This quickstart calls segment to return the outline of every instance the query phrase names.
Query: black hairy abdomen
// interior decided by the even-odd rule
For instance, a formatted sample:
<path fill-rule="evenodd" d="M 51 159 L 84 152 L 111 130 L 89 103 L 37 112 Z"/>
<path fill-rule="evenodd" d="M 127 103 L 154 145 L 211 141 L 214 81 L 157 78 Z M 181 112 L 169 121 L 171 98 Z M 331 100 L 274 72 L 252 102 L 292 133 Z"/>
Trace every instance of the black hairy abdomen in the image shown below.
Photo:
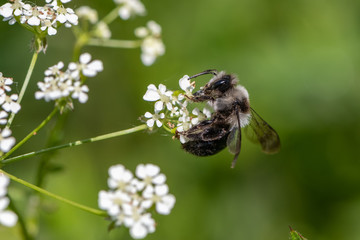
<path fill-rule="evenodd" d="M 219 152 L 225 148 L 227 147 L 227 138 L 229 134 L 225 134 L 222 138 L 215 140 L 207 141 L 201 140 L 189 141 L 183 144 L 182 143 L 182 148 L 186 151 L 197 156 L 208 156 L 213 155 Z"/>

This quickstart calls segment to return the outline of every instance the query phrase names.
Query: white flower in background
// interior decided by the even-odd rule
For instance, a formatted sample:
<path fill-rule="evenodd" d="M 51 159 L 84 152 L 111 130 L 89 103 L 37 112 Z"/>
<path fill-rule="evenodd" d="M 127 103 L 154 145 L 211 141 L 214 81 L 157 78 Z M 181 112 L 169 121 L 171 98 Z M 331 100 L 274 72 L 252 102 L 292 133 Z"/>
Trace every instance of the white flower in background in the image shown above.
<path fill-rule="evenodd" d="M 135 35 L 138 37 L 143 39 L 141 46 L 142 53 L 141 54 L 141 59 L 144 65 L 148 66 L 152 65 L 155 61 L 157 57 L 164 55 L 165 51 L 165 46 L 161 38 L 161 26 L 154 21 L 150 21 L 147 23 L 147 27 L 140 27 L 136 29 L 135 30 Z"/>
<path fill-rule="evenodd" d="M 156 185 L 160 185 L 165 183 L 166 179 L 166 177 L 164 174 L 160 173 L 160 169 L 158 166 L 151 164 L 139 164 L 136 169 L 136 176 L 142 181 L 143 187 L 147 187 L 152 185 L 152 184 Z"/>
<path fill-rule="evenodd" d="M 0 125 L 4 125 L 6 124 L 8 120 L 7 121 L 8 113 L 4 111 L 0 111 Z"/>
<path fill-rule="evenodd" d="M 79 18 L 82 18 L 89 21 L 90 23 L 95 24 L 98 20 L 98 14 L 96 10 L 91 8 L 88 6 L 81 6 L 75 10 L 75 12 Z"/>
<path fill-rule="evenodd" d="M 161 120 L 165 118 L 165 114 L 163 113 L 159 113 L 161 114 L 157 113 L 151 114 L 150 112 L 146 112 L 144 116 L 146 116 L 144 117 L 149 119 L 146 122 L 147 126 L 150 128 L 152 128 L 154 125 L 155 122 L 158 127 L 161 127 L 163 124 Z"/>
<path fill-rule="evenodd" d="M 109 39 L 111 36 L 111 32 L 108 26 L 105 22 L 100 21 L 100 22 L 97 23 L 96 26 L 95 30 L 93 31 L 93 35 L 96 37 L 103 39 Z"/>
<path fill-rule="evenodd" d="M 88 99 L 87 91 L 88 92 L 89 92 L 89 88 L 85 85 L 81 85 L 81 82 L 78 81 L 74 83 L 72 97 L 74 99 L 78 99 L 80 103 L 85 103 Z"/>
<path fill-rule="evenodd" d="M 171 211 L 175 203 L 175 197 L 171 194 L 167 193 L 169 192 L 169 187 L 165 184 L 161 184 L 163 185 L 158 185 L 154 187 L 151 186 L 144 190 L 143 192 L 143 196 L 145 200 L 142 202 L 142 206 L 146 208 L 150 208 L 154 203 L 156 206 L 156 210 L 159 214 L 168 215 Z"/>
<path fill-rule="evenodd" d="M 0 151 L 3 152 L 7 152 L 14 146 L 15 142 L 15 138 L 11 136 L 11 130 L 7 128 L 0 130 Z"/>
<path fill-rule="evenodd" d="M 146 10 L 144 6 L 141 1 L 137 0 L 114 0 L 115 4 L 119 5 L 120 7 L 118 11 L 119 16 L 124 20 L 126 20 L 130 18 L 131 16 L 140 15 L 144 15 L 146 14 Z"/>
<path fill-rule="evenodd" d="M 130 228 L 130 234 L 132 238 L 137 239 L 141 239 L 146 237 L 148 233 L 152 233 L 155 232 L 155 223 L 154 219 L 151 218 L 151 214 L 149 213 L 144 213 L 142 209 L 137 207 L 128 208 L 131 210 L 128 215 L 124 218 L 124 225 L 129 228 Z"/>
<path fill-rule="evenodd" d="M 168 91 L 166 90 L 166 86 L 162 84 L 159 84 L 158 90 L 154 84 L 150 84 L 147 89 L 147 91 L 143 97 L 144 100 L 149 101 L 156 101 L 155 106 L 155 112 L 159 112 L 164 109 L 164 105 L 166 105 L 167 109 L 170 110 L 172 109 L 172 96 L 173 92 L 172 91 Z"/>
<path fill-rule="evenodd" d="M 122 208 L 124 204 L 130 204 L 131 200 L 131 196 L 127 193 L 120 190 L 117 190 L 113 192 L 100 191 L 99 194 L 98 204 L 100 209 L 106 210 L 109 215 L 112 216 L 116 216 L 121 215 L 123 211 Z"/>
<path fill-rule="evenodd" d="M 8 184 L 9 184 L 10 180 L 7 176 L 1 173 L 0 174 L 0 225 L 2 225 L 8 227 L 12 227 L 16 225 L 18 219 L 17 215 L 13 212 L 9 210 L 6 210 L 10 202 L 9 198 L 6 197 Z"/>
<path fill-rule="evenodd" d="M 103 69 L 103 65 L 101 61 L 99 60 L 93 60 L 91 63 L 91 55 L 88 53 L 84 53 L 80 55 L 79 62 L 80 63 L 75 63 L 71 62 L 68 67 L 71 72 L 71 74 L 73 78 L 77 78 L 80 74 L 80 72 L 85 76 L 89 77 L 93 77 L 97 75 L 97 73 L 102 71 Z"/>
<path fill-rule="evenodd" d="M 17 94 L 13 94 L 10 96 L 9 96 L 5 94 L 1 94 L 0 97 L 0 104 L 5 111 L 10 112 L 17 113 L 20 109 L 21 108 L 20 104 L 16 102 L 18 98 L 18 96 Z"/>
<path fill-rule="evenodd" d="M 169 214 L 175 203 L 175 197 L 168 193 L 168 187 L 165 183 L 166 178 L 164 174 L 161 174 L 158 166 L 151 164 L 140 164 L 136 169 L 136 177 L 128 170 L 124 166 L 119 164 L 109 168 L 109 175 L 108 184 L 111 190 L 108 191 L 100 190 L 98 200 L 99 208 L 105 210 L 108 214 L 115 226 L 123 226 L 127 227 L 132 238 L 137 239 L 141 239 L 147 236 L 147 234 L 154 232 L 156 224 L 148 210 L 153 205 L 155 205 L 156 211 L 161 214 Z"/>
<path fill-rule="evenodd" d="M 108 183 L 109 188 L 119 190 L 130 192 L 134 192 L 136 190 L 132 184 L 133 176 L 132 172 L 126 169 L 123 165 L 119 164 L 117 165 L 111 166 L 108 171 L 109 174 Z"/>
<path fill-rule="evenodd" d="M 10 182 L 10 180 L 7 176 L 2 173 L 0 173 L 0 197 L 4 197 L 7 193 L 7 188 Z"/>

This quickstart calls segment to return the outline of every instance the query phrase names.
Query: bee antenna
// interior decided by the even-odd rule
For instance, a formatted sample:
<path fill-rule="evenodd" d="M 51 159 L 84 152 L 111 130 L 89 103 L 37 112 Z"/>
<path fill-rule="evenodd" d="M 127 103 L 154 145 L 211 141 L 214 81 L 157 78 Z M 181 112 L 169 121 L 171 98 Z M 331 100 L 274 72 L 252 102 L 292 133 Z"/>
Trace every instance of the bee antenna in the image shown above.
<path fill-rule="evenodd" d="M 218 72 L 216 69 L 208 69 L 210 70 L 206 70 L 200 73 L 194 75 L 188 78 L 189 79 L 195 78 L 199 76 L 208 74 L 212 74 L 216 76 Z"/>

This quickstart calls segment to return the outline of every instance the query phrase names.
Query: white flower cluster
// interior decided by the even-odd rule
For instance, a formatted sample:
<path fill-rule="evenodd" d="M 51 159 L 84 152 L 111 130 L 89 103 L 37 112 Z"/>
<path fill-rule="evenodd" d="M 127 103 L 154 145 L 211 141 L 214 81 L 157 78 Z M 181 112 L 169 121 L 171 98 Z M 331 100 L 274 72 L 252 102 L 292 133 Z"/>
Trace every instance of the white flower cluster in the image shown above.
<path fill-rule="evenodd" d="M 7 187 L 10 181 L 10 180 L 7 176 L 2 173 L 0 173 L 0 224 L 7 227 L 11 227 L 16 225 L 18 219 L 17 215 L 13 212 L 9 210 L 6 210 L 10 202 L 9 198 L 7 196 L 6 198 L 7 192 Z"/>
<path fill-rule="evenodd" d="M 185 144 L 186 140 L 181 134 L 181 132 L 185 131 L 202 121 L 211 117 L 211 111 L 205 107 L 201 112 L 198 108 L 194 108 L 191 112 L 188 108 L 188 98 L 192 96 L 192 92 L 194 89 L 194 82 L 191 82 L 188 75 L 186 75 L 179 80 L 179 85 L 182 91 L 175 91 L 175 92 L 167 90 L 165 85 L 159 84 L 158 88 L 153 84 L 149 85 L 143 99 L 147 101 L 155 102 L 154 109 L 154 113 L 146 112 L 144 116 L 147 120 L 146 121 L 147 126 L 151 129 L 155 126 L 155 122 L 157 127 L 162 127 L 174 129 L 179 133 L 181 142 Z M 165 122 L 168 126 L 163 126 Z"/>
<path fill-rule="evenodd" d="M 16 102 L 18 98 L 18 94 L 8 94 L 11 90 L 11 86 L 13 83 L 13 79 L 11 78 L 4 77 L 0 71 L 0 106 L 4 109 L 0 111 L 0 125 L 6 125 L 9 117 L 9 113 L 16 113 L 21 109 L 20 104 Z M 5 152 L 8 152 L 12 148 L 15 143 L 15 138 L 11 136 L 11 130 L 5 127 L 4 129 L 0 129 L 0 155 Z"/>
<path fill-rule="evenodd" d="M 10 0 L 10 2 L 0 6 L 0 15 L 4 16 L 4 21 L 9 21 L 9 24 L 12 25 L 16 22 L 27 26 L 27 28 L 32 28 L 34 32 L 45 32 L 49 35 L 55 35 L 59 26 L 63 24 L 67 27 L 78 24 L 78 17 L 75 13 L 71 8 L 65 8 L 62 3 L 66 3 L 72 0 L 62 0 L 60 5 L 60 1 L 54 0 L 46 0 L 47 5 L 43 6 L 33 6 L 20 0 Z"/>
<path fill-rule="evenodd" d="M 118 14 L 122 20 L 128 20 L 131 16 L 140 15 L 140 16 L 146 14 L 146 10 L 144 6 L 141 1 L 137 0 L 114 0 L 115 4 L 119 5 L 120 7 L 118 11 Z"/>
<path fill-rule="evenodd" d="M 161 26 L 154 21 L 149 21 L 146 27 L 140 27 L 135 29 L 135 34 L 137 37 L 142 39 L 141 49 L 142 51 L 141 55 L 141 59 L 144 65 L 149 66 L 153 64 L 155 62 L 156 58 L 165 54 L 165 46 L 162 40 L 161 35 L 162 29 L 161 31 Z"/>
<path fill-rule="evenodd" d="M 84 85 L 82 80 L 82 76 L 89 77 L 93 77 L 103 70 L 103 63 L 99 60 L 95 60 L 91 61 L 91 56 L 89 53 L 85 53 L 80 56 L 78 63 L 71 62 L 68 66 L 68 69 L 64 71 L 60 71 L 64 66 L 63 62 L 59 62 L 59 63 L 49 68 L 45 71 L 45 75 L 44 82 L 38 82 L 38 86 L 40 90 L 35 93 L 35 98 L 40 99 L 44 98 L 46 101 L 55 100 L 63 98 L 66 98 L 70 96 L 74 99 L 78 99 L 80 103 L 85 103 L 88 99 L 87 93 L 90 89 L 85 85 Z"/>
<path fill-rule="evenodd" d="M 176 201 L 174 196 L 169 193 L 169 189 L 165 182 L 167 177 L 160 172 L 160 168 L 152 164 L 141 164 L 136 167 L 135 178 L 131 171 L 127 170 L 124 166 L 119 164 L 109 168 L 109 176 L 108 181 L 109 191 L 100 190 L 98 200 L 99 208 L 107 211 L 116 227 L 123 225 L 130 229 L 130 235 L 135 239 L 145 238 L 147 234 L 155 231 L 155 222 L 148 210 L 154 206 L 158 214 L 169 215 Z"/>

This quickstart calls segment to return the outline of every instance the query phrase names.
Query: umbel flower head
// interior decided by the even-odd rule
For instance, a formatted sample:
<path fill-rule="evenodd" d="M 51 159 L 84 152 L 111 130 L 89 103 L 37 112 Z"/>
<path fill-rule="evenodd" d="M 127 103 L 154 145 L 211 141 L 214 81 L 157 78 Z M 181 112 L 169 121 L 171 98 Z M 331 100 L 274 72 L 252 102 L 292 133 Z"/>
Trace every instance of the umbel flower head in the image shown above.
<path fill-rule="evenodd" d="M 162 40 L 161 35 L 162 29 L 161 31 L 161 26 L 154 21 L 149 21 L 146 26 L 147 27 L 140 27 L 135 29 L 135 34 L 138 38 L 142 39 L 141 49 L 142 51 L 141 55 L 141 59 L 144 65 L 149 66 L 153 64 L 155 62 L 156 58 L 165 54 L 165 46 Z"/>
<path fill-rule="evenodd" d="M 64 63 L 62 62 L 50 67 L 44 72 L 45 74 L 44 82 L 38 82 L 39 91 L 35 92 L 35 99 L 45 99 L 45 101 L 56 100 L 59 104 L 63 100 L 68 103 L 72 103 L 72 99 L 78 99 L 80 103 L 85 103 L 88 99 L 87 93 L 90 89 L 85 85 L 83 83 L 86 77 L 95 77 L 97 73 L 103 71 L 103 63 L 99 60 L 92 60 L 90 53 L 85 53 L 80 56 L 79 62 L 71 62 L 69 65 L 67 70 L 63 71 Z"/>
<path fill-rule="evenodd" d="M 154 102 L 154 113 L 146 112 L 142 118 L 146 123 L 149 129 L 153 130 L 156 125 L 158 128 L 162 127 L 173 134 L 177 135 L 182 143 L 184 143 L 188 140 L 180 133 L 187 130 L 196 125 L 202 121 L 210 118 L 212 114 L 210 110 L 204 107 L 202 111 L 197 107 L 190 109 L 188 99 L 192 96 L 192 92 L 195 87 L 195 83 L 190 81 L 189 76 L 185 74 L 179 81 L 180 90 L 174 91 L 169 91 L 165 85 L 161 84 L 157 87 L 153 84 L 149 85 L 143 99 L 146 101 Z"/>
<path fill-rule="evenodd" d="M 108 185 L 110 190 L 106 191 L 104 190 L 100 191 L 98 201 L 99 207 L 107 212 L 112 222 L 115 227 L 124 226 L 128 228 L 132 238 L 137 239 L 145 238 L 147 234 L 155 231 L 155 221 L 150 213 L 150 209 L 154 208 L 157 213 L 164 215 L 169 215 L 175 203 L 175 197 L 169 193 L 165 175 L 161 173 L 158 166 L 151 164 L 142 164 L 138 165 L 134 174 L 122 165 L 118 164 L 109 168 L 109 172 Z"/>
<path fill-rule="evenodd" d="M 48 35 L 54 35 L 57 33 L 57 29 L 62 25 L 65 25 L 65 27 L 70 27 L 78 24 L 78 17 L 75 13 L 71 8 L 65 8 L 63 4 L 72 1 L 70 0 L 64 0 L 60 1 L 54 0 L 46 0 L 46 4 L 43 6 L 30 5 L 29 3 L 25 3 L 21 0 L 11 0 L 7 3 L 3 4 L 0 8 L 0 15 L 4 17 L 4 21 L 8 21 L 11 26 L 17 22 L 22 25 L 27 26 L 25 27 L 35 33 L 44 33 Z"/>

